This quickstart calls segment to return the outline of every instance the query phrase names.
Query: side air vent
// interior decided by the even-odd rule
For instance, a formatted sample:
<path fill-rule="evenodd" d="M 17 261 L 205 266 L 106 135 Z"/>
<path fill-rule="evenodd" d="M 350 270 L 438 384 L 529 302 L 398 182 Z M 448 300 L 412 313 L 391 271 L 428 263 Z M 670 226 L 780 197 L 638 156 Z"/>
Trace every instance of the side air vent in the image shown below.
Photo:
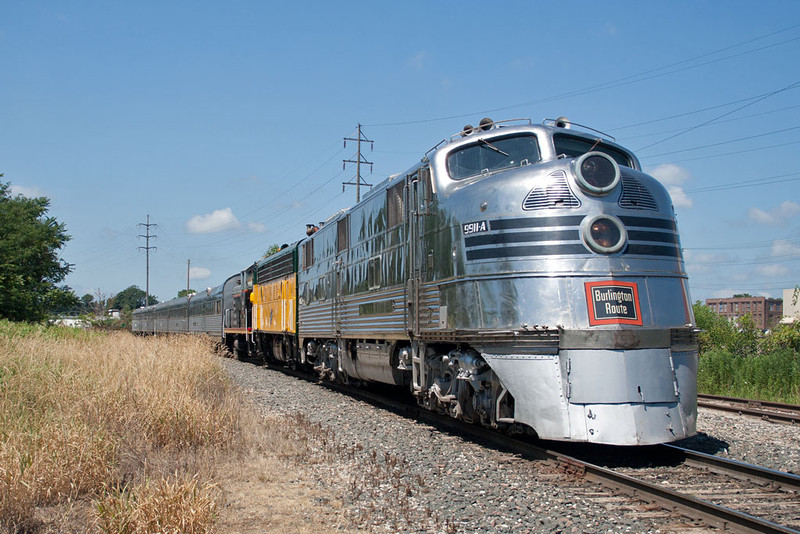
<path fill-rule="evenodd" d="M 658 204 L 648 190 L 635 178 L 624 172 L 622 174 L 622 194 L 619 201 L 619 205 L 624 208 L 648 210 L 658 210 Z"/>
<path fill-rule="evenodd" d="M 522 204 L 522 209 L 527 211 L 544 209 L 563 208 L 574 208 L 580 206 L 580 201 L 573 194 L 568 185 L 567 180 L 566 173 L 562 171 L 557 171 L 548 176 L 543 182 L 532 189 L 528 194 Z"/>

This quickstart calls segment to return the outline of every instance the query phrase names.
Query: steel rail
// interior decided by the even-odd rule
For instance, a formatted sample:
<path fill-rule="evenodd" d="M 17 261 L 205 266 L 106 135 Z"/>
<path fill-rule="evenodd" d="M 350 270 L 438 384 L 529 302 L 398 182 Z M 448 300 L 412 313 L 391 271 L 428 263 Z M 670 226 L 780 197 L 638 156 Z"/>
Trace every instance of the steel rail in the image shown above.
<path fill-rule="evenodd" d="M 666 510 L 678 513 L 690 519 L 701 520 L 710 525 L 730 532 L 743 533 L 784 534 L 798 534 L 800 531 L 784 526 L 701 499 L 674 491 L 664 487 L 587 462 L 571 456 L 517 439 L 480 426 L 465 423 L 445 415 L 435 413 L 405 402 L 390 399 L 383 395 L 335 383 L 318 381 L 305 374 L 271 366 L 293 376 L 315 382 L 323 386 L 361 399 L 374 405 L 379 405 L 401 414 L 435 426 L 442 427 L 487 442 L 528 459 L 553 460 L 565 474 L 582 477 L 604 486 L 612 491 L 625 494 L 633 498 L 657 504 Z M 670 446 L 669 452 L 695 458 L 696 452 Z M 760 473 L 759 468 L 750 466 Z"/>
<path fill-rule="evenodd" d="M 795 474 L 761 467 L 684 448 L 673 445 L 667 444 L 660 446 L 681 456 L 683 461 L 692 466 L 705 468 L 710 471 L 766 485 L 786 491 L 800 492 L 800 476 Z"/>
<path fill-rule="evenodd" d="M 798 534 L 800 531 L 713 503 L 713 502 L 682 493 L 558 452 L 503 435 L 485 428 L 465 424 L 445 416 L 437 416 L 425 410 L 419 410 L 416 418 L 428 420 L 436 424 L 450 427 L 464 433 L 479 437 L 526 457 L 556 461 L 564 473 L 580 476 L 609 488 L 613 491 L 623 493 L 631 497 L 657 504 L 666 510 L 679 513 L 690 519 L 699 519 L 712 526 L 732 532 L 743 533 L 786 534 Z M 755 472 L 770 471 L 749 465 Z M 694 451 L 687 451 L 684 456 L 694 458 Z M 675 451 L 683 453 L 683 449 L 673 447 Z M 720 462 L 727 466 L 729 461 Z M 800 478 L 786 474 L 791 478 Z"/>
<path fill-rule="evenodd" d="M 712 395 L 698 394 L 698 406 L 713 409 L 735 413 L 757 416 L 765 419 L 792 424 L 800 423 L 800 406 L 767 401 L 752 400 Z M 762 408 L 772 408 L 768 410 Z"/>

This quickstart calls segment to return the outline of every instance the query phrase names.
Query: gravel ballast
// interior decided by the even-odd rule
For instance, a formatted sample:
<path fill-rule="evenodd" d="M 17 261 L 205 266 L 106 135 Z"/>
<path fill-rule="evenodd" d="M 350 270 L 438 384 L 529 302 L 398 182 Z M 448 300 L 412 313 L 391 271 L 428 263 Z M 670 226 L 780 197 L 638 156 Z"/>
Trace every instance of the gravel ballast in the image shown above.
<path fill-rule="evenodd" d="M 300 380 L 271 369 L 231 359 L 221 359 L 234 382 L 240 386 L 265 415 L 302 415 L 329 433 L 314 453 L 317 459 L 301 469 L 344 501 L 351 526 L 374 532 L 488 533 L 501 532 L 672 532 L 680 530 L 673 517 L 653 511 L 630 510 L 628 506 L 615 506 L 616 500 L 579 481 L 568 481 L 548 463 L 528 461 L 393 413 L 310 382 Z M 800 428 L 701 409 L 698 425 L 699 435 L 680 444 L 689 448 L 779 470 L 800 471 Z"/>

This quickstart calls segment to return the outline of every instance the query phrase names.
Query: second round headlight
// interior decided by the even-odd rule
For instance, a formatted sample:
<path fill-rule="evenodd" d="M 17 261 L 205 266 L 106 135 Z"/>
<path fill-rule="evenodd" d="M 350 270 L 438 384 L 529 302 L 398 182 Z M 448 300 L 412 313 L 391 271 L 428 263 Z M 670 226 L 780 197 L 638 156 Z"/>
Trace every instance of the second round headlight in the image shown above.
<path fill-rule="evenodd" d="M 622 222 L 617 217 L 603 214 L 585 218 L 581 226 L 584 241 L 593 251 L 604 254 L 610 254 L 621 251 L 627 242 L 627 232 Z"/>

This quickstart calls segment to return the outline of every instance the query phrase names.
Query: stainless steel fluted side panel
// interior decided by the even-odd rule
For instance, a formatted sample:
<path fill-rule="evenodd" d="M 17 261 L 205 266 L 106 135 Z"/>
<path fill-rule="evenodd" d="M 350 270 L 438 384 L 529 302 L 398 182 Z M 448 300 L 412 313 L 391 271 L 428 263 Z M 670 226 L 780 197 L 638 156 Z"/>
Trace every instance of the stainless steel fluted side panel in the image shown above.
<path fill-rule="evenodd" d="M 348 297 L 342 304 L 341 312 L 342 337 L 363 339 L 372 338 L 390 338 L 407 337 L 405 294 L 403 286 L 384 291 L 365 294 L 358 297 Z"/>
<path fill-rule="evenodd" d="M 301 306 L 299 317 L 298 332 L 301 337 L 333 337 L 333 314 L 332 301 L 324 301 L 324 302 Z"/>
<path fill-rule="evenodd" d="M 420 292 L 420 331 L 440 330 L 440 307 L 441 306 L 440 297 L 439 283 L 423 285 Z"/>

